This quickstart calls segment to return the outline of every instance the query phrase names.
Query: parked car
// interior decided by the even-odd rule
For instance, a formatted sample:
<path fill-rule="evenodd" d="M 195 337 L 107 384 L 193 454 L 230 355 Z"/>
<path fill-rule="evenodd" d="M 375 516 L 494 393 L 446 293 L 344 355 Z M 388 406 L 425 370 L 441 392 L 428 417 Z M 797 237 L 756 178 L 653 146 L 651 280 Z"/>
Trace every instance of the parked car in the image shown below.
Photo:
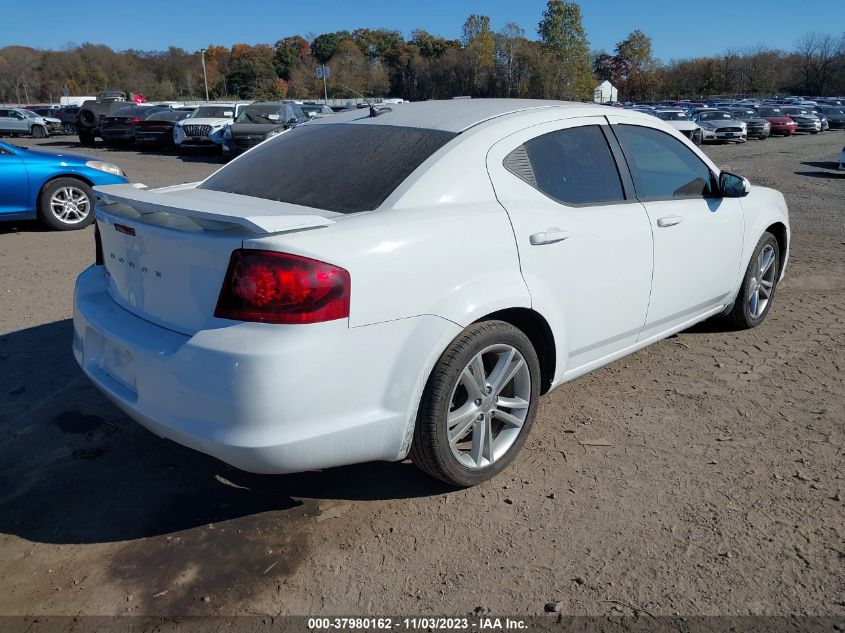
<path fill-rule="evenodd" d="M 0 108 L 0 135 L 19 136 L 31 136 L 35 138 L 43 138 L 51 134 L 62 133 L 62 122 L 54 117 L 45 117 L 24 108 Z"/>
<path fill-rule="evenodd" d="M 32 111 L 41 116 L 59 119 L 62 124 L 62 132 L 66 135 L 71 135 L 76 134 L 76 124 L 79 108 L 78 106 L 65 106 L 61 107 L 40 107 L 32 108 Z"/>
<path fill-rule="evenodd" d="M 797 129 L 796 121 L 785 115 L 780 106 L 768 105 L 763 105 L 755 108 L 759 116 L 768 121 L 771 125 L 770 135 L 791 136 Z"/>
<path fill-rule="evenodd" d="M 842 153 L 841 153 L 839 162 L 838 169 L 841 170 L 845 171 L 845 147 L 843 147 Z"/>
<path fill-rule="evenodd" d="M 724 109 L 736 120 L 743 121 L 746 125 L 748 138 L 755 138 L 763 140 L 768 139 L 771 133 L 771 123 L 766 119 L 759 116 L 755 109 L 747 107 L 733 107 Z"/>
<path fill-rule="evenodd" d="M 158 112 L 171 112 L 170 106 L 156 106 L 141 104 L 127 105 L 101 118 L 101 136 L 106 146 L 113 146 L 119 144 L 131 144 L 135 142 L 135 126 Z"/>
<path fill-rule="evenodd" d="M 190 115 L 190 111 L 170 110 L 164 110 L 155 113 L 134 124 L 134 132 L 135 142 L 139 145 L 147 147 L 174 148 L 174 131 L 176 123 L 185 119 Z"/>
<path fill-rule="evenodd" d="M 686 136 L 697 145 L 702 144 L 702 130 L 697 123 L 693 122 L 687 115 L 685 111 L 679 108 L 665 109 L 657 109 L 653 115 L 662 120 L 679 131 Z"/>
<path fill-rule="evenodd" d="M 329 106 L 321 104 L 312 104 L 306 103 L 300 105 L 301 108 L 306 115 L 311 118 L 317 117 L 321 117 L 334 114 L 334 111 Z"/>
<path fill-rule="evenodd" d="M 819 108 L 828 121 L 830 129 L 845 129 L 845 107 L 841 106 L 830 106 L 824 105 Z"/>
<path fill-rule="evenodd" d="M 76 125 L 80 143 L 85 146 L 93 146 L 96 137 L 101 137 L 101 118 L 114 112 L 134 102 L 127 102 L 126 94 L 118 91 L 105 91 L 98 93 L 96 100 L 87 100 L 80 107 L 77 118 Z"/>
<path fill-rule="evenodd" d="M 246 107 L 237 117 L 232 124 L 228 125 L 222 133 L 224 153 L 230 156 L 239 154 L 257 145 L 265 140 L 304 123 L 309 120 L 299 105 L 287 102 L 255 102 Z"/>
<path fill-rule="evenodd" d="M 817 134 L 822 131 L 822 127 L 820 119 L 810 111 L 807 107 L 801 106 L 781 106 L 781 110 L 785 115 L 790 117 L 797 124 L 796 132 L 807 132 L 811 134 Z"/>
<path fill-rule="evenodd" d="M 531 100 L 487 99 L 417 102 L 369 117 L 356 110 L 309 122 L 266 141 L 201 182 L 152 191 L 126 186 L 98 187 L 98 262 L 78 276 L 75 295 L 73 351 L 85 374 L 122 410 L 153 432 L 252 472 L 277 473 L 318 469 L 365 461 L 411 459 L 423 470 L 453 485 L 468 486 L 490 479 L 515 459 L 532 425 L 541 393 L 710 317 L 725 314 L 741 329 L 764 323 L 788 258 L 789 220 L 783 195 L 721 170 L 675 129 L 652 116 L 593 105 Z"/>
<path fill-rule="evenodd" d="M 96 185 L 108 185 L 128 182 L 122 169 L 112 164 L 82 156 L 21 147 L 0 141 L 0 220 L 29 219 L 38 218 L 53 229 L 64 230 L 83 228 L 93 221 L 94 196 L 91 188 Z"/>
<path fill-rule="evenodd" d="M 220 149 L 223 144 L 222 132 L 248 104 L 246 101 L 238 103 L 207 103 L 200 106 L 174 127 L 173 137 L 175 145 L 182 151 L 190 151 L 196 149 Z"/>
<path fill-rule="evenodd" d="M 747 142 L 747 127 L 745 122 L 733 118 L 730 113 L 724 110 L 708 109 L 700 109 L 694 111 L 691 118 L 702 130 L 702 142 L 712 141 L 733 142 Z"/>
<path fill-rule="evenodd" d="M 806 106 L 807 110 L 818 118 L 821 124 L 820 132 L 823 132 L 831 130 L 828 118 L 819 105 Z"/>

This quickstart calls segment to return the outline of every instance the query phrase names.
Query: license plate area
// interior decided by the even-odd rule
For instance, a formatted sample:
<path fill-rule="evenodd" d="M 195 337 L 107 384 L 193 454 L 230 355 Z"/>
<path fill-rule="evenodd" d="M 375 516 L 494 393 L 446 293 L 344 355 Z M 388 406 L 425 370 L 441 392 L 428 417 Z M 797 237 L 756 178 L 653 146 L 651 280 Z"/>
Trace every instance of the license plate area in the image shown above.
<path fill-rule="evenodd" d="M 119 383 L 133 394 L 137 394 L 136 375 L 134 357 L 131 351 L 103 336 L 95 330 L 88 328 L 85 337 L 85 356 L 89 369 L 98 370 Z"/>

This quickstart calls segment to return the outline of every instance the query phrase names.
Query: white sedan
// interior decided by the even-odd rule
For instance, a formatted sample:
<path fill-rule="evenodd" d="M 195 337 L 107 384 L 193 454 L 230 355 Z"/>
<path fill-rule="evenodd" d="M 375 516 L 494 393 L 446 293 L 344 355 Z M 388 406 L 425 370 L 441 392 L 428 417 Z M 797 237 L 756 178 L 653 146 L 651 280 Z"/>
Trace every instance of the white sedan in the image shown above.
<path fill-rule="evenodd" d="M 520 100 L 457 100 L 406 104 L 379 111 L 356 110 L 313 121 L 260 144 L 202 182 L 155 190 L 129 185 L 97 187 L 97 262 L 78 277 L 75 295 L 73 350 L 86 375 L 122 410 L 155 433 L 252 472 L 285 473 L 374 460 L 412 460 L 430 475 L 463 487 L 494 477 L 516 457 L 532 425 L 540 396 L 559 385 L 711 317 L 723 315 L 740 328 L 755 327 L 765 320 L 786 265 L 790 237 L 788 211 L 782 194 L 720 170 L 684 136 L 653 116 L 583 104 Z"/>

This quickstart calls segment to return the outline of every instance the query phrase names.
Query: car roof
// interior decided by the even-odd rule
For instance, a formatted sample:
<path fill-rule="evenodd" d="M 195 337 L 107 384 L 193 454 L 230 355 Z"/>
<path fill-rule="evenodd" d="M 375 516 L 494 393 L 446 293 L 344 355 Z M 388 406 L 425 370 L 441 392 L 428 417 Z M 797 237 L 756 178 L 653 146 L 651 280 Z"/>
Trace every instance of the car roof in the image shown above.
<path fill-rule="evenodd" d="M 376 109 L 383 111 L 378 117 L 370 117 L 367 108 L 340 112 L 331 117 L 312 121 L 307 125 L 328 125 L 342 123 L 385 125 L 431 129 L 458 133 L 495 118 L 501 117 L 544 108 L 550 109 L 578 111 L 579 116 L 593 114 L 603 116 L 609 113 L 606 107 L 589 103 L 580 103 L 545 100 L 517 99 L 456 99 L 454 100 L 437 100 L 390 105 L 389 109 L 376 105 Z"/>

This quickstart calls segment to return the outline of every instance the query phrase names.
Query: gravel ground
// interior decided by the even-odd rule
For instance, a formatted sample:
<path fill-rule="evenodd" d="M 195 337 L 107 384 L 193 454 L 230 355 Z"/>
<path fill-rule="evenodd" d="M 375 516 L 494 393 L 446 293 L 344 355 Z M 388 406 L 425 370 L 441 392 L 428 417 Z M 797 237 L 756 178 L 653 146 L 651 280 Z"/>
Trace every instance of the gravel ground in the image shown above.
<path fill-rule="evenodd" d="M 516 463 L 496 480 L 469 490 L 451 491 L 419 474 L 411 464 L 371 464 L 290 476 L 252 476 L 152 435 L 125 417 L 83 378 L 70 354 L 73 279 L 93 258 L 93 232 L 49 233 L 33 222 L 0 226 L 0 614 L 179 614 L 380 613 L 464 615 L 481 606 L 496 614 L 541 615 L 547 601 L 559 601 L 563 614 L 633 614 L 632 606 L 656 614 L 809 614 L 845 617 L 845 575 L 843 449 L 845 442 L 845 177 L 834 172 L 845 134 L 834 133 L 705 148 L 718 164 L 785 192 L 792 214 L 794 241 L 788 272 L 765 326 L 738 334 L 707 323 L 641 351 L 544 396 L 531 436 Z M 104 157 L 123 166 L 134 180 L 154 186 L 197 180 L 220 166 L 216 159 L 81 148 L 60 138 L 20 142 Z M 589 448 L 579 442 L 600 439 L 609 445 Z"/>

